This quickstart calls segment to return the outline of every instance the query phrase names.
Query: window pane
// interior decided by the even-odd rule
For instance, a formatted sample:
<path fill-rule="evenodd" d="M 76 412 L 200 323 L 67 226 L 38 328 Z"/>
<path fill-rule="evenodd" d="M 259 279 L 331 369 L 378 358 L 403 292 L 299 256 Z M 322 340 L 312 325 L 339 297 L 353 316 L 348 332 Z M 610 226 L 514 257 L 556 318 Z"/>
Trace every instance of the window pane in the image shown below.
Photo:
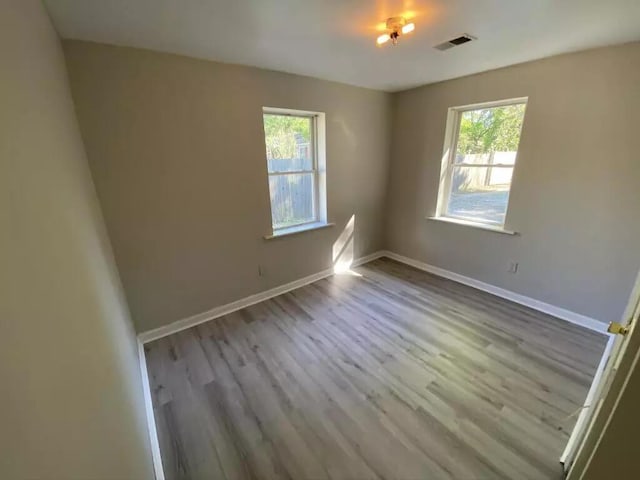
<path fill-rule="evenodd" d="M 473 163 L 478 164 L 503 163 L 514 164 L 519 143 L 525 107 L 524 103 L 498 107 L 486 108 L 462 112 L 460 116 L 460 122 L 456 153 L 455 163 Z"/>
<path fill-rule="evenodd" d="M 269 172 L 306 171 L 313 169 L 312 134 L 312 119 L 308 117 L 299 117 L 286 115 L 264 114 L 263 118 L 265 134 L 266 153 Z"/>
<path fill-rule="evenodd" d="M 271 201 L 273 229 L 276 229 L 309 222 L 315 221 L 314 206 L 314 174 L 310 173 L 296 174 L 274 175 L 269 177 L 269 182 Z"/>
<path fill-rule="evenodd" d="M 508 204 L 509 190 L 514 167 L 478 167 L 454 166 L 451 182 L 451 192 L 447 209 L 447 215 L 470 220 L 503 225 Z"/>

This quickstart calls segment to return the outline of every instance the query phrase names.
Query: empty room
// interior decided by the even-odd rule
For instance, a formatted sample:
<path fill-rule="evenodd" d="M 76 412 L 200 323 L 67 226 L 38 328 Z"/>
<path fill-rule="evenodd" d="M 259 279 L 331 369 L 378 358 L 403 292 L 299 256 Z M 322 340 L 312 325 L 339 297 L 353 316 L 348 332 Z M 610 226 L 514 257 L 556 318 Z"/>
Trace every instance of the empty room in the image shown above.
<path fill-rule="evenodd" d="M 0 479 L 180 479 L 320 479 L 587 480 L 640 478 L 638 405 L 640 401 L 640 159 L 640 2 L 634 0 L 511 1 L 507 0 L 0 0 L 0 206 L 2 267 L 0 295 Z"/>

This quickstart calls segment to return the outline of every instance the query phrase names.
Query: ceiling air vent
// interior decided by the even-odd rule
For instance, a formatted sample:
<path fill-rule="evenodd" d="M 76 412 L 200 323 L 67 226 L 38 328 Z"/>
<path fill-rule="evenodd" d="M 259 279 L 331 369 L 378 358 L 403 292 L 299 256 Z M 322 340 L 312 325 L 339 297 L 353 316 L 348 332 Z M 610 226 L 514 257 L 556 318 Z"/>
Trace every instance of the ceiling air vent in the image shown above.
<path fill-rule="evenodd" d="M 466 34 L 462 34 L 462 35 L 435 46 L 434 48 L 439 50 L 444 51 L 449 49 L 477 39 L 470 35 Z"/>

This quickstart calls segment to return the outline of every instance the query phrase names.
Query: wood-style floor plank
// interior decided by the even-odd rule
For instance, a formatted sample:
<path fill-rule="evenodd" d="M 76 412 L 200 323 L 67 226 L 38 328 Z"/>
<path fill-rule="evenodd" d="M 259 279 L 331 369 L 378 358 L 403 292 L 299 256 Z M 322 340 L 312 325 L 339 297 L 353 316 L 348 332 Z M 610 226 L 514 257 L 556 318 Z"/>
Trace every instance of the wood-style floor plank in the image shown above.
<path fill-rule="evenodd" d="M 148 344 L 145 348 L 163 465 L 167 479 L 561 479 L 559 459 L 592 380 L 606 342 L 606 337 L 514 303 L 382 258 L 355 269 L 352 274 L 337 275 Z"/>

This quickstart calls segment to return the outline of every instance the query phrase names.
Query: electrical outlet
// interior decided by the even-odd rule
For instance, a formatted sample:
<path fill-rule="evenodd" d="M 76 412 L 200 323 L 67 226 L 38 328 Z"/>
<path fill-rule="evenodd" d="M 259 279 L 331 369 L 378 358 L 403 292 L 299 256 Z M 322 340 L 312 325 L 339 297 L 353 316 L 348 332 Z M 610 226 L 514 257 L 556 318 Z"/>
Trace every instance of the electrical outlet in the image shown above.
<path fill-rule="evenodd" d="M 508 271 L 509 273 L 513 273 L 513 274 L 517 273 L 519 265 L 518 262 L 510 262 L 509 264 Z"/>

